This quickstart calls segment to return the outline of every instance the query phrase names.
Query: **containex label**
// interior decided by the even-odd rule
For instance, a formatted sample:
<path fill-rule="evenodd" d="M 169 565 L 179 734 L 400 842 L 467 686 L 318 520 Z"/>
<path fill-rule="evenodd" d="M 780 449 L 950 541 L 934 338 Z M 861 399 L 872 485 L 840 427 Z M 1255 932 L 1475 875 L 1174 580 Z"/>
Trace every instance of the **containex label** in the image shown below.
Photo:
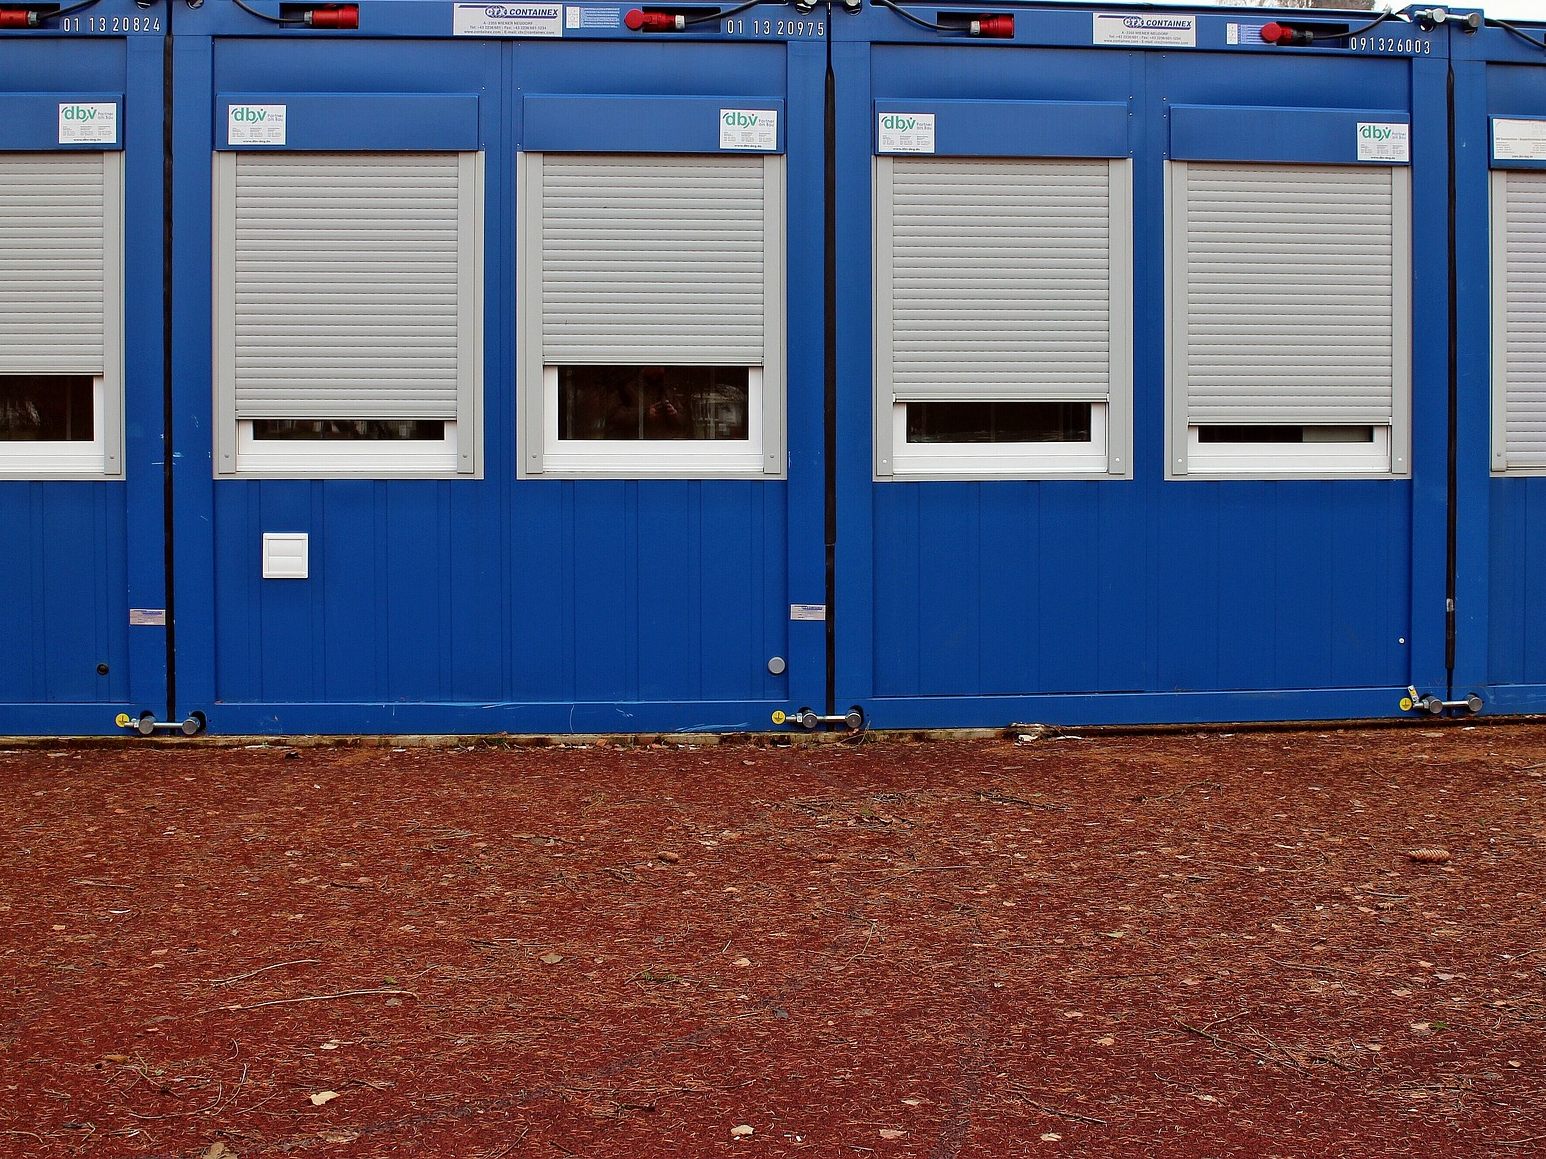
<path fill-rule="evenodd" d="M 1195 15 L 1173 14 L 1094 13 L 1093 18 L 1093 43 L 1097 45 L 1134 45 L 1168 47 L 1196 47 L 1196 19 Z"/>
<path fill-rule="evenodd" d="M 459 4 L 453 7 L 453 34 L 461 36 L 548 37 L 563 37 L 563 6 L 559 4 Z"/>

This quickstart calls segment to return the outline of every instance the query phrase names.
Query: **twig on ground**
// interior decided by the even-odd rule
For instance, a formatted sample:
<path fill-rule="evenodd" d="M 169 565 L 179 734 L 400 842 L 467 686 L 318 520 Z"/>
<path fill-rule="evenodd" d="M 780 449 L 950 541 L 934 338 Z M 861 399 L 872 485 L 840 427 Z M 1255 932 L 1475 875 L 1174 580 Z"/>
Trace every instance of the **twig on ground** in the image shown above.
<path fill-rule="evenodd" d="M 136 887 L 125 883 L 88 879 L 71 880 L 70 884 L 80 886 L 131 890 Z"/>
<path fill-rule="evenodd" d="M 1108 1125 L 1107 1120 L 1070 1111 L 1042 1102 L 1026 1089 L 1011 1083 L 1007 1088 L 1012 1095 L 1046 1113 L 1073 1121 L 1102 1126 Z"/>
<path fill-rule="evenodd" d="M 216 987 L 227 985 L 250 978 L 267 971 L 284 967 L 299 965 L 321 964 L 319 959 L 300 959 L 275 963 L 229 978 L 209 981 L 211 986 Z"/>
<path fill-rule="evenodd" d="M 1268 961 L 1285 968 L 1317 972 L 1356 974 L 1357 970 L 1321 965 L 1284 961 L 1269 957 Z"/>
<path fill-rule="evenodd" d="M 272 1006 L 376 995 L 391 996 L 404 996 L 419 999 L 419 995 L 409 990 L 382 988 L 353 990 L 329 994 L 311 995 L 271 1000 L 244 1005 L 240 1004 L 213 1008 L 232 1012 L 253 1010 Z"/>
<path fill-rule="evenodd" d="M 1244 1051 L 1265 1062 L 1280 1065 L 1284 1065 L 1296 1070 L 1303 1069 L 1295 1063 L 1278 1058 L 1258 1050 L 1248 1045 L 1214 1035 L 1206 1030 L 1190 1024 L 1178 1018 L 1173 1018 L 1174 1022 L 1185 1031 L 1199 1036 L 1222 1047 Z"/>

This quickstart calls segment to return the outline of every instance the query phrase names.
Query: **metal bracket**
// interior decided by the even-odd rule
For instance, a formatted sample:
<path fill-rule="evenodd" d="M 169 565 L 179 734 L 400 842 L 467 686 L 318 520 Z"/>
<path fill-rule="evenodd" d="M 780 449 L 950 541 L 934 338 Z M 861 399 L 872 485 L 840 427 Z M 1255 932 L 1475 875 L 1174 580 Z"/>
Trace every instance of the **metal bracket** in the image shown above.
<path fill-rule="evenodd" d="M 823 724 L 843 726 L 856 732 L 864 728 L 864 714 L 856 705 L 843 715 L 821 715 L 806 706 L 792 713 L 787 714 L 780 710 L 772 713 L 772 722 L 776 725 L 788 724 L 813 731 Z"/>
<path fill-rule="evenodd" d="M 120 728 L 133 728 L 139 735 L 149 737 L 158 732 L 179 732 L 183 735 L 191 737 L 199 734 L 205 728 L 205 721 L 202 713 L 195 713 L 181 721 L 157 721 L 153 713 L 144 712 L 137 718 L 133 718 L 127 713 L 118 713 L 114 723 Z"/>
<path fill-rule="evenodd" d="M 1482 698 L 1474 693 L 1461 700 L 1446 700 L 1434 694 L 1419 694 L 1415 687 L 1409 687 L 1407 694 L 1398 704 L 1402 711 L 1418 711 L 1437 716 L 1448 710 L 1461 710 L 1474 714 L 1480 713 L 1484 705 Z"/>

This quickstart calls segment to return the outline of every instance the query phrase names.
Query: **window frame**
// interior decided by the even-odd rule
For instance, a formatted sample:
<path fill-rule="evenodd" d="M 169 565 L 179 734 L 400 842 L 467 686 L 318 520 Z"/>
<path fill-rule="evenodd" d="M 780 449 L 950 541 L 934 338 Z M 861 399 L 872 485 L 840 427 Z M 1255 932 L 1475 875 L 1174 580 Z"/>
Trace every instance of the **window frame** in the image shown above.
<path fill-rule="evenodd" d="M 1133 163 L 1130 157 L 1015 156 L 990 159 L 1031 163 L 1075 160 L 1107 164 L 1108 274 L 1108 383 L 1105 397 L 990 394 L 979 397 L 946 396 L 914 402 L 1088 402 L 1092 406 L 1090 443 L 1037 442 L 992 444 L 960 443 L 906 444 L 905 439 L 905 400 L 896 399 L 892 385 L 890 273 L 891 211 L 889 171 L 899 155 L 877 154 L 872 160 L 873 264 L 874 449 L 873 478 L 874 482 L 1021 480 L 1026 481 L 1131 479 L 1133 474 L 1132 455 L 1134 275 L 1133 266 Z"/>
<path fill-rule="evenodd" d="M 787 168 L 784 154 L 763 152 L 763 262 L 764 276 L 763 357 L 761 365 L 748 365 L 749 440 L 564 440 L 564 447 L 557 438 L 559 364 L 545 360 L 542 309 L 542 160 L 551 151 L 523 150 L 516 154 L 516 407 L 517 477 L 521 479 L 664 479 L 687 480 L 736 479 L 780 480 L 787 477 L 785 446 L 787 287 Z M 580 154 L 613 157 L 649 157 L 661 155 L 645 152 L 577 150 Z M 639 357 L 620 356 L 616 365 L 658 364 L 646 353 Z M 710 160 L 722 156 L 744 159 L 745 153 L 674 154 Z M 709 360 L 691 365 L 727 365 Z"/>
<path fill-rule="evenodd" d="M 1492 169 L 1489 178 L 1489 243 L 1490 265 L 1489 293 L 1490 323 L 1489 351 L 1490 365 L 1490 474 L 1494 477 L 1546 477 L 1546 456 L 1539 462 L 1516 462 L 1510 460 L 1508 444 L 1509 391 L 1508 364 L 1508 276 L 1507 189 L 1509 178 L 1524 173 L 1534 173 L 1546 184 L 1546 173 L 1536 169 L 1500 167 Z"/>
<path fill-rule="evenodd" d="M 1170 481 L 1229 481 L 1409 479 L 1412 384 L 1412 275 L 1413 249 L 1410 165 L 1360 165 L 1352 162 L 1248 161 L 1214 162 L 1171 159 L 1165 163 L 1165 331 L 1169 345 L 1165 378 L 1165 478 Z M 1180 305 L 1188 299 L 1185 263 L 1187 223 L 1179 191 L 1188 166 L 1192 164 L 1331 169 L 1381 168 L 1392 173 L 1392 269 L 1391 274 L 1392 390 L 1390 423 L 1283 420 L 1285 425 L 1373 427 L 1375 452 L 1371 455 L 1368 444 L 1331 441 L 1295 444 L 1265 442 L 1200 444 L 1198 429 L 1214 424 L 1192 422 L 1187 391 L 1186 314 Z"/>
<path fill-rule="evenodd" d="M 237 417 L 235 352 L 232 328 L 235 312 L 235 224 L 237 168 L 246 150 L 216 150 L 212 160 L 213 290 L 212 329 L 215 431 L 214 470 L 215 478 L 374 479 L 417 479 L 474 480 L 483 478 L 482 419 L 485 351 L 484 346 L 486 193 L 484 150 L 401 149 L 357 150 L 311 149 L 286 151 L 305 154 L 362 153 L 375 156 L 449 153 L 459 158 L 459 198 L 470 198 L 471 225 L 458 240 L 457 302 L 458 326 L 456 346 L 460 380 L 455 417 L 446 417 L 444 440 L 256 440 L 252 434 L 252 419 Z M 298 420 L 334 417 L 300 413 L 278 417 Z"/>
<path fill-rule="evenodd" d="M 117 149 L 75 153 L 100 160 L 103 167 L 103 303 L 102 366 L 96 370 L 52 371 L 35 368 L 6 371 L 25 374 L 76 373 L 93 376 L 93 439 L 89 441 L 0 441 L 0 481 L 124 481 L 124 261 L 124 153 Z"/>

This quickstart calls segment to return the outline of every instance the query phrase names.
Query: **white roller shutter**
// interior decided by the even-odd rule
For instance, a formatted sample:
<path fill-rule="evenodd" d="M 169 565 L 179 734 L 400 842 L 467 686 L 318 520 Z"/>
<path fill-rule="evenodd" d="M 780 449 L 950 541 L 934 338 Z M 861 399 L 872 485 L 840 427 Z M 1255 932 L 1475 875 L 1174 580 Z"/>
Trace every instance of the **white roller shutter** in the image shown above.
<path fill-rule="evenodd" d="M 1106 400 L 1126 368 L 1125 203 L 1115 215 L 1112 201 L 1125 201 L 1125 185 L 1115 179 L 1116 164 L 1106 160 L 949 157 L 881 157 L 877 159 L 877 366 L 881 406 L 893 401 Z"/>
<path fill-rule="evenodd" d="M 1175 163 L 1172 167 L 1172 386 L 1184 425 L 1392 425 L 1405 413 L 1410 364 L 1408 170 L 1398 166 Z"/>
<path fill-rule="evenodd" d="M 480 259 L 475 153 L 219 153 L 217 163 L 221 211 L 218 279 L 221 391 L 233 419 L 457 419 L 476 389 Z"/>
<path fill-rule="evenodd" d="M 1539 472 L 1546 468 L 1546 171 L 1494 171 L 1492 220 L 1493 282 L 1493 469 Z"/>
<path fill-rule="evenodd" d="M 121 329 L 121 154 L 114 152 L 0 153 L 0 373 L 106 375 L 116 387 L 117 340 Z"/>
<path fill-rule="evenodd" d="M 529 154 L 524 234 L 532 248 L 537 276 L 526 285 L 541 301 L 527 304 L 539 320 L 541 358 L 545 365 L 636 364 L 762 366 L 769 360 L 770 314 L 781 309 L 782 157 L 755 155 L 597 155 Z"/>

